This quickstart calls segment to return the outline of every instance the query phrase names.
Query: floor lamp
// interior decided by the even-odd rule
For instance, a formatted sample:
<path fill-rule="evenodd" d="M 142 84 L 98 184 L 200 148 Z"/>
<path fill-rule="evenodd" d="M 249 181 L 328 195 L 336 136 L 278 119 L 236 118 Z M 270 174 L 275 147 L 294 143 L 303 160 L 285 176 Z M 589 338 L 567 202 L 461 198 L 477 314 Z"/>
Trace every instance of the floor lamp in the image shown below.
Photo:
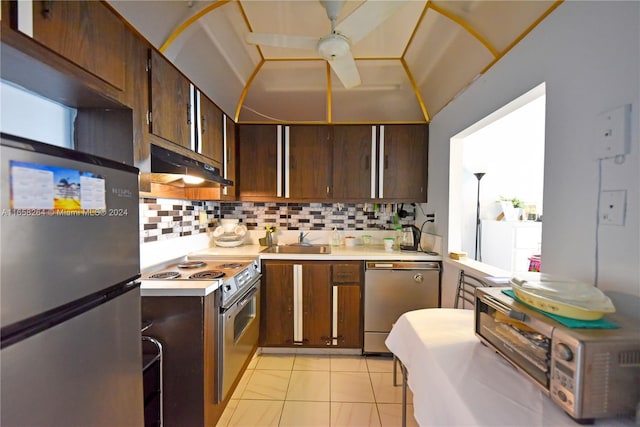
<path fill-rule="evenodd" d="M 481 249 L 479 252 L 480 242 L 480 197 L 480 181 L 485 174 L 484 172 L 478 172 L 473 174 L 476 176 L 478 182 L 477 189 L 477 204 L 476 217 L 475 240 L 475 254 L 474 259 L 481 262 Z"/>

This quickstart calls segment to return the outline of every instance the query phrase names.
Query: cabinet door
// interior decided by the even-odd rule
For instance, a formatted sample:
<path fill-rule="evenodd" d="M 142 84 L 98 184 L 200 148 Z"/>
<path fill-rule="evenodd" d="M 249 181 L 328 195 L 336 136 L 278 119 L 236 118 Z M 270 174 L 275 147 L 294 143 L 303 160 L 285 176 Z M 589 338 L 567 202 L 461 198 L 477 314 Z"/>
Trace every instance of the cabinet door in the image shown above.
<path fill-rule="evenodd" d="M 362 299 L 363 263 L 359 261 L 346 262 L 334 263 L 332 267 L 333 296 L 332 327 L 333 344 L 339 347 L 356 348 L 362 348 L 363 327 L 362 322 Z"/>
<path fill-rule="evenodd" d="M 237 157 L 236 125 L 233 120 L 226 116 L 225 115 L 226 133 L 224 141 L 224 153 L 223 172 L 226 178 L 234 182 L 234 186 L 224 188 L 221 196 L 223 200 L 235 200 L 238 186 L 236 169 Z"/>
<path fill-rule="evenodd" d="M 125 62 L 122 57 L 126 51 L 125 28 L 124 23 L 104 5 L 96 1 L 33 1 L 33 39 L 44 45 L 119 89 L 125 89 Z"/>
<path fill-rule="evenodd" d="M 426 125 L 384 125 L 384 149 L 383 158 L 378 160 L 382 162 L 383 172 L 382 187 L 383 193 L 379 198 L 391 200 L 426 202 L 428 135 L 428 129 Z"/>
<path fill-rule="evenodd" d="M 199 94 L 200 100 L 200 153 L 212 160 L 216 166 L 221 167 L 223 158 L 223 112 L 207 97 L 201 93 Z"/>
<path fill-rule="evenodd" d="M 363 331 L 361 324 L 361 284 L 341 284 L 333 286 L 334 298 L 334 303 L 338 307 L 334 307 L 335 315 L 334 323 L 338 329 L 334 331 L 334 335 L 337 339 L 337 346 L 351 348 L 361 348 Z"/>
<path fill-rule="evenodd" d="M 277 125 L 243 125 L 238 127 L 238 163 L 240 167 L 236 169 L 238 181 L 237 190 L 239 198 L 250 200 L 274 200 L 278 193 L 278 154 Z"/>
<path fill-rule="evenodd" d="M 331 265 L 326 263 L 304 263 L 302 266 L 302 279 L 303 283 L 302 288 L 303 320 L 303 344 L 311 346 L 326 346 L 331 344 Z"/>
<path fill-rule="evenodd" d="M 293 303 L 293 262 L 264 261 L 263 266 L 263 288 L 261 292 L 261 300 L 260 345 L 265 346 L 289 346 L 293 344 L 293 324 L 294 320 Z"/>
<path fill-rule="evenodd" d="M 150 103 L 151 111 L 150 132 L 155 135 L 187 148 L 191 148 L 191 137 L 190 133 L 191 121 L 190 82 L 167 60 L 155 50 L 151 50 L 150 69 Z"/>
<path fill-rule="evenodd" d="M 333 198 L 338 200 L 351 199 L 369 199 L 373 197 L 371 189 L 372 185 L 372 171 L 375 167 L 375 161 L 372 157 L 372 126 L 364 125 L 333 126 Z M 374 165 L 372 169 L 372 160 Z"/>
<path fill-rule="evenodd" d="M 288 171 L 289 197 L 293 199 L 308 199 L 319 200 L 331 198 L 332 151 L 328 126 L 289 126 L 289 167 Z"/>

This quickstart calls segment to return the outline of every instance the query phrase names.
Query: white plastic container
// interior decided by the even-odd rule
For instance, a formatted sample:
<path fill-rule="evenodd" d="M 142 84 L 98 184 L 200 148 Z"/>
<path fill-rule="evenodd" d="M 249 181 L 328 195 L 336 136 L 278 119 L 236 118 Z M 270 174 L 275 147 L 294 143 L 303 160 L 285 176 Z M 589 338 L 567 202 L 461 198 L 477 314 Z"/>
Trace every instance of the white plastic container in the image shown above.
<path fill-rule="evenodd" d="M 587 283 L 555 277 L 539 273 L 528 273 L 511 279 L 512 288 L 517 297 L 529 305 L 546 312 L 560 316 L 583 320 L 596 320 L 601 318 L 607 313 L 615 313 L 615 307 L 609 298 L 597 288 Z"/>

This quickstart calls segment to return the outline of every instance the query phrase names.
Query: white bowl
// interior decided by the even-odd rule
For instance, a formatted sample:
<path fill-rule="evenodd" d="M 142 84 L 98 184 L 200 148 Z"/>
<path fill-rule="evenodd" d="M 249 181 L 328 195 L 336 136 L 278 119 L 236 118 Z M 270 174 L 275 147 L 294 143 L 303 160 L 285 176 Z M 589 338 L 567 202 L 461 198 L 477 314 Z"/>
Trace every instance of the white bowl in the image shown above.
<path fill-rule="evenodd" d="M 235 229 L 235 227 L 239 225 L 239 220 L 237 219 L 222 219 L 220 220 L 221 226 L 222 226 L 225 233 L 233 233 Z"/>

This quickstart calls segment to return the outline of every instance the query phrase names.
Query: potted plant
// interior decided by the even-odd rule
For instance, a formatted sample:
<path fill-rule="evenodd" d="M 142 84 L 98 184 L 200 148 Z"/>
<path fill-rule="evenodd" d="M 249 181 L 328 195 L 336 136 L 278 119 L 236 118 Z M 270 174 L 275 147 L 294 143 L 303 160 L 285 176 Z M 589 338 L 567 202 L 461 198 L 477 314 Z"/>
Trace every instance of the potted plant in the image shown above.
<path fill-rule="evenodd" d="M 277 232 L 277 228 L 271 225 L 267 225 L 263 228 L 265 228 L 265 237 L 259 239 L 259 242 L 261 246 L 266 246 L 271 247 L 274 243 L 273 235 Z"/>
<path fill-rule="evenodd" d="M 524 202 L 516 197 L 510 198 L 500 196 L 499 202 L 501 205 L 503 211 L 502 215 L 506 221 L 524 220 Z"/>

